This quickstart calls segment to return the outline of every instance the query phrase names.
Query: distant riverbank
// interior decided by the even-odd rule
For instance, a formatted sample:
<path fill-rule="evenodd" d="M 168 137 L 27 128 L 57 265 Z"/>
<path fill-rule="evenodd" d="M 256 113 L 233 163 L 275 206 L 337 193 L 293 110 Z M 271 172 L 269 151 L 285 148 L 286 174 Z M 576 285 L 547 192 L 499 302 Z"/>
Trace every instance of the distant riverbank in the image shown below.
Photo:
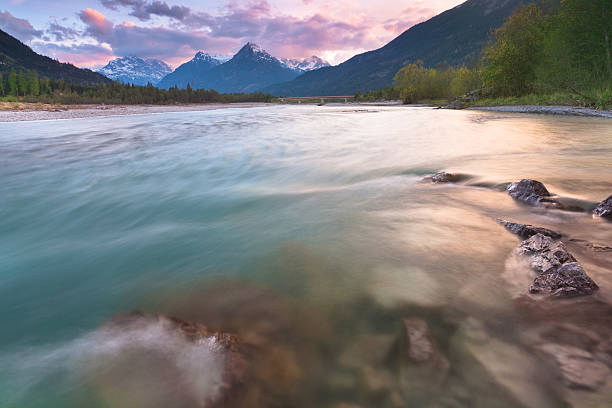
<path fill-rule="evenodd" d="M 597 117 L 612 118 L 612 111 L 578 107 L 564 106 L 550 106 L 528 105 L 510 105 L 506 106 L 486 106 L 470 107 L 469 110 L 494 111 L 500 112 L 523 113 L 529 113 L 555 115 L 566 116 L 580 116 Z"/>
<path fill-rule="evenodd" d="M 157 113 L 202 111 L 226 108 L 230 107 L 235 108 L 244 108 L 262 106 L 268 105 L 264 103 L 201 104 L 185 105 L 60 105 L 29 103 L 18 103 L 0 102 L 0 122 L 11 122 L 68 119 L 108 116 L 146 114 Z"/>

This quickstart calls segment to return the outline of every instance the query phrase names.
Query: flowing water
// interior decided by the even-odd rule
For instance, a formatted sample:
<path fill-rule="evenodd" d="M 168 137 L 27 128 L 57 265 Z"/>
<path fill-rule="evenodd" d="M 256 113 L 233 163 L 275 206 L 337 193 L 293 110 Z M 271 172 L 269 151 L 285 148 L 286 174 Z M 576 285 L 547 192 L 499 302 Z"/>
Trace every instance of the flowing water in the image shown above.
<path fill-rule="evenodd" d="M 612 246 L 612 224 L 583 212 L 556 211 L 523 206 L 513 201 L 498 185 L 526 178 L 541 180 L 552 192 L 584 204 L 585 210 L 612 194 L 612 120 L 602 119 L 436 110 L 410 107 L 274 106 L 240 109 L 20 123 L 0 123 L 0 401 L 2 407 L 135 406 L 190 406 L 205 400 L 220 371 L 214 347 L 204 354 L 151 329 L 116 333 L 98 329 L 113 316 L 134 309 L 175 316 L 235 334 L 259 347 L 252 362 L 256 372 L 240 406 L 382 406 L 481 407 L 609 406 L 612 402 L 612 374 L 591 390 L 574 390 L 561 380 L 559 368 L 537 350 L 541 344 L 569 344 L 593 353 L 594 341 L 602 361 L 612 357 L 612 347 L 605 348 L 612 326 L 612 252 L 590 250 L 583 242 Z M 520 241 L 494 221 L 499 217 L 559 230 L 574 241 L 565 242 L 601 289 L 589 298 L 554 301 L 528 296 L 531 271 L 511 256 Z M 431 374 L 397 366 L 396 341 L 403 318 L 421 318 L 428 323 L 437 348 L 450 365 Z M 147 369 L 132 349 L 160 351 L 172 357 L 172 372 Z M 423 176 L 442 170 L 471 175 L 467 183 L 439 185 L 421 182 Z M 592 345 L 585 345 L 580 333 L 589 333 Z M 189 386 L 177 384 L 187 377 Z"/>

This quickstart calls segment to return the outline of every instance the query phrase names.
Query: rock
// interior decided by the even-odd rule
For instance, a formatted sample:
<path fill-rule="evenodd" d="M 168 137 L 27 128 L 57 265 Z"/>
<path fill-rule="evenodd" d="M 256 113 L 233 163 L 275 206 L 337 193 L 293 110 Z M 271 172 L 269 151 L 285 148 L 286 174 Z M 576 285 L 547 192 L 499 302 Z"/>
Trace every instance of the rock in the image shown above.
<path fill-rule="evenodd" d="M 212 331 L 202 325 L 170 317 L 133 312 L 116 317 L 104 324 L 94 335 L 96 344 L 91 348 L 94 354 L 87 362 L 84 377 L 91 376 L 91 383 L 108 406 L 144 406 L 151 407 L 174 406 L 188 406 L 208 408 L 226 406 L 240 389 L 250 365 L 246 348 L 235 335 Z M 119 388 L 129 390 L 129 393 L 117 393 Z"/>
<path fill-rule="evenodd" d="M 538 349 L 550 357 L 558 366 L 565 385 L 571 388 L 584 389 L 594 391 L 601 387 L 605 382 L 610 372 L 610 370 L 603 362 L 597 361 L 590 352 L 571 346 L 555 344 L 551 344 L 540 345 Z"/>
<path fill-rule="evenodd" d="M 461 110 L 466 108 L 466 106 L 460 101 L 457 100 L 453 102 L 445 106 L 444 105 L 444 109 Z"/>
<path fill-rule="evenodd" d="M 554 272 L 542 274 L 536 277 L 530 289 L 530 293 L 539 294 L 550 294 L 556 297 L 568 297 L 588 295 L 593 294 L 598 288 L 597 284 L 585 273 L 581 265 L 576 262 L 569 262 L 562 265 Z"/>
<path fill-rule="evenodd" d="M 450 368 L 450 364 L 448 360 L 439 350 L 435 344 L 428 325 L 424 320 L 417 318 L 402 319 L 400 335 L 390 356 L 392 361 L 399 369 L 399 381 L 407 398 L 414 398 L 421 393 L 425 393 L 433 387 L 442 385 L 446 381 Z"/>
<path fill-rule="evenodd" d="M 507 191 L 515 200 L 520 201 L 526 204 L 537 206 L 542 206 L 547 208 L 564 209 L 564 207 L 561 203 L 554 199 L 550 193 L 542 183 L 534 180 L 524 179 L 519 182 L 512 183 L 507 187 Z"/>
<path fill-rule="evenodd" d="M 519 253 L 529 256 L 529 264 L 538 274 L 529 290 L 533 294 L 544 294 L 556 297 L 573 297 L 593 294 L 598 288 L 597 284 L 586 274 L 582 267 L 568 251 L 562 241 L 555 241 L 551 238 L 539 233 L 522 242 L 519 247 Z"/>
<path fill-rule="evenodd" d="M 559 239 L 563 236 L 561 233 L 544 228 L 540 227 L 533 226 L 528 224 L 523 224 L 515 223 L 501 219 L 497 219 L 498 222 L 503 225 L 506 229 L 524 239 L 528 239 L 537 234 L 541 234 L 549 237 L 555 239 Z"/>
<path fill-rule="evenodd" d="M 466 178 L 464 175 L 456 173 L 439 172 L 437 173 L 431 177 L 431 181 L 434 183 L 454 183 L 459 182 L 465 179 Z"/>
<path fill-rule="evenodd" d="M 539 233 L 524 241 L 519 246 L 519 253 L 529 256 L 530 262 L 530 266 L 540 274 L 544 274 L 554 271 L 563 264 L 569 262 L 575 262 L 576 260 L 568 251 L 565 246 L 561 241 L 555 241 L 549 237 Z"/>
<path fill-rule="evenodd" d="M 605 200 L 600 203 L 599 204 L 593 211 L 594 214 L 601 217 L 612 217 L 612 195 Z"/>
<path fill-rule="evenodd" d="M 461 385 L 466 387 L 470 390 L 469 395 L 475 400 L 462 406 L 496 407 L 555 408 L 562 406 L 558 397 L 546 385 L 548 381 L 547 370 L 534 358 L 533 354 L 516 345 L 491 336 L 484 324 L 472 317 L 461 323 L 450 339 L 449 354 L 453 363 L 453 377 L 458 376 L 461 380 Z"/>

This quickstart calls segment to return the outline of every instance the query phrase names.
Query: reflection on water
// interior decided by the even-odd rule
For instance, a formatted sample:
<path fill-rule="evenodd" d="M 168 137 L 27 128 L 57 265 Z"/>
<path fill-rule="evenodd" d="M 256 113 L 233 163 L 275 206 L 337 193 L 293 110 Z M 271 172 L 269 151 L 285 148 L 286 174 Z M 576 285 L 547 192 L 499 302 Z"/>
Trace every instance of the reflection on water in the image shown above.
<path fill-rule="evenodd" d="M 612 224 L 589 215 L 520 206 L 499 189 L 461 185 L 433 185 L 419 182 L 424 175 L 443 169 L 472 175 L 468 184 L 495 185 L 528 177 L 544 182 L 551 191 L 567 198 L 594 203 L 612 195 L 612 122 L 604 119 L 565 118 L 395 107 L 362 114 L 342 107 L 274 107 L 34 123 L 0 124 L 0 314 L 5 329 L 0 332 L 0 397 L 1 406 L 198 406 L 209 402 L 223 373 L 214 355 L 152 325 L 108 333 L 102 324 L 116 314 L 135 309 L 170 315 L 238 336 L 246 349 L 250 369 L 224 406 L 354 406 L 509 407 L 606 406 L 612 402 L 612 258 L 612 252 L 594 251 L 586 242 L 612 246 Z M 531 271 L 511 255 L 519 240 L 494 221 L 497 217 L 563 231 L 567 246 L 601 288 L 593 297 L 559 301 L 537 299 L 526 295 Z M 435 358 L 424 362 L 405 361 L 404 322 L 424 322 Z M 573 376 L 587 379 L 568 383 Z"/>

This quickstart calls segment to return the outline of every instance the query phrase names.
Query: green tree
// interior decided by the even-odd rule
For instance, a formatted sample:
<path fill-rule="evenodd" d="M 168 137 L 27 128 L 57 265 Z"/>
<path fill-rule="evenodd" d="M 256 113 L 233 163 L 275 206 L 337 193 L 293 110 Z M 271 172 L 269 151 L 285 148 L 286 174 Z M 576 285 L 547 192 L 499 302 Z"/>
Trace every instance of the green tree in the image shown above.
<path fill-rule="evenodd" d="M 14 69 L 9 74 L 7 83 L 8 87 L 9 94 L 13 96 L 17 96 L 18 94 L 18 90 L 17 75 Z"/>
<path fill-rule="evenodd" d="M 18 87 L 18 94 L 22 95 L 22 96 L 27 94 L 28 90 L 28 82 L 25 74 L 21 71 L 20 71 L 18 75 L 17 81 Z"/>
<path fill-rule="evenodd" d="M 494 43 L 485 48 L 483 57 L 484 67 L 482 75 L 484 86 L 489 89 L 495 94 L 506 96 L 511 95 L 522 95 L 533 91 L 536 84 L 536 68 L 541 59 L 541 52 L 544 38 L 542 26 L 543 18 L 542 12 L 536 4 L 520 5 L 510 18 L 503 25 L 493 33 Z"/>
<path fill-rule="evenodd" d="M 29 72 L 28 79 L 28 93 L 33 96 L 38 96 L 40 93 L 40 87 L 38 75 L 37 71 L 34 71 L 34 70 Z"/>
<path fill-rule="evenodd" d="M 2 73 L 0 73 L 0 95 L 5 96 L 4 83 L 4 79 Z"/>

